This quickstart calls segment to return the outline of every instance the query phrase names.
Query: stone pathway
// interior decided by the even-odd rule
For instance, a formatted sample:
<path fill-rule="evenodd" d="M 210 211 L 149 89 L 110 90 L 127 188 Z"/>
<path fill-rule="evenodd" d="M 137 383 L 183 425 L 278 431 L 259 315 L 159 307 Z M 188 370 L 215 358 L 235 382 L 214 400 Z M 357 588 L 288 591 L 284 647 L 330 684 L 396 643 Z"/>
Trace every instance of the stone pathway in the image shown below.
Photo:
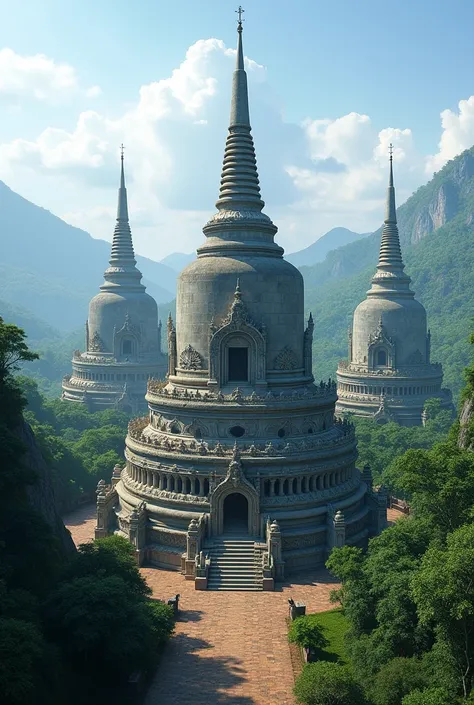
<path fill-rule="evenodd" d="M 181 614 L 176 626 L 176 634 L 166 649 L 158 671 L 146 698 L 145 705 L 259 705 L 294 705 L 293 688 L 294 682 L 287 637 L 288 598 L 304 602 L 309 613 L 330 609 L 329 592 L 337 586 L 326 571 L 322 570 L 301 576 L 279 587 L 277 591 L 265 593 L 230 593 L 195 591 L 193 581 L 185 581 L 179 573 L 144 567 L 142 571 L 157 598 L 167 599 L 179 592 Z M 92 539 L 95 522 L 95 506 L 88 505 L 65 517 L 65 522 L 76 544 Z M 389 518 L 392 522 L 400 517 L 400 512 L 389 511 Z"/>

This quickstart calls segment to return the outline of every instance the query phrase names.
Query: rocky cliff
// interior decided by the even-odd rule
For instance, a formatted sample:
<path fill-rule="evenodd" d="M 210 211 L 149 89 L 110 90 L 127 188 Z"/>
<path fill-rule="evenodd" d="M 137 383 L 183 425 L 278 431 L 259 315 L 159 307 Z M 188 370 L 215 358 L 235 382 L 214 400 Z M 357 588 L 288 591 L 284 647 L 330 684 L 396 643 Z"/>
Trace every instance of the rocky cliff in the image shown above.
<path fill-rule="evenodd" d="M 440 172 L 436 173 L 428 184 L 419 188 L 397 211 L 401 244 L 405 255 L 413 247 L 419 244 L 423 239 L 452 221 L 474 199 L 474 146 L 449 162 Z M 307 288 L 319 288 L 329 281 L 345 278 L 356 274 L 369 266 L 375 267 L 377 261 L 382 227 L 375 233 L 330 252 L 324 261 L 311 267 L 302 267 L 302 272 L 305 278 Z M 474 210 L 468 208 L 466 215 L 466 224 L 470 225 L 474 220 Z"/>
<path fill-rule="evenodd" d="M 28 488 L 28 496 L 31 504 L 44 518 L 52 528 L 64 548 L 68 552 L 75 552 L 75 547 L 69 532 L 65 527 L 57 511 L 56 507 L 52 475 L 36 443 L 35 437 L 30 425 L 24 421 L 17 430 L 17 434 L 23 443 L 26 449 L 24 460 L 25 464 L 33 471 L 37 479 L 35 483 Z"/>

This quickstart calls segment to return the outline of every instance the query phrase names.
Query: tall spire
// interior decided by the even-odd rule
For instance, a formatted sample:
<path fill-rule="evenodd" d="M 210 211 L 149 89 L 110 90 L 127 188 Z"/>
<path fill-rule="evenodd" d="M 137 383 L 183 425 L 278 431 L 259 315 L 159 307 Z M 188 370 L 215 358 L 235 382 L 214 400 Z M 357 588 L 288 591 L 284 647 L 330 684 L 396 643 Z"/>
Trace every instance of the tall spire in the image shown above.
<path fill-rule="evenodd" d="M 127 194 L 124 171 L 124 148 L 121 144 L 121 168 L 120 183 L 118 194 L 117 216 L 112 245 L 110 264 L 104 274 L 105 282 L 100 288 L 104 290 L 114 290 L 118 287 L 130 289 L 144 290 L 146 288 L 140 283 L 142 276 L 136 266 L 136 262 L 134 254 L 131 231 L 129 223 Z"/>
<path fill-rule="evenodd" d="M 376 272 L 372 280 L 372 288 L 368 291 L 369 295 L 383 296 L 392 293 L 414 295 L 409 288 L 410 278 L 404 273 L 404 265 L 402 257 L 396 216 L 395 193 L 393 174 L 393 144 L 389 145 L 389 180 L 387 192 L 385 217 L 381 240 L 378 264 Z"/>
<path fill-rule="evenodd" d="M 236 66 L 233 74 L 230 119 L 222 169 L 219 196 L 216 206 L 218 211 L 204 227 L 204 233 L 211 237 L 216 236 L 222 239 L 243 242 L 258 240 L 265 242 L 268 250 L 270 240 L 272 250 L 279 254 L 283 251 L 272 242 L 277 229 L 268 216 L 261 212 L 265 204 L 261 198 L 255 151 L 251 130 L 249 111 L 247 77 L 244 64 L 244 57 L 242 41 L 243 27 L 242 15 L 244 11 L 239 5 L 238 13 Z M 249 231 L 257 228 L 261 232 L 255 238 Z M 203 252 L 209 248 L 205 246 L 198 251 Z"/>

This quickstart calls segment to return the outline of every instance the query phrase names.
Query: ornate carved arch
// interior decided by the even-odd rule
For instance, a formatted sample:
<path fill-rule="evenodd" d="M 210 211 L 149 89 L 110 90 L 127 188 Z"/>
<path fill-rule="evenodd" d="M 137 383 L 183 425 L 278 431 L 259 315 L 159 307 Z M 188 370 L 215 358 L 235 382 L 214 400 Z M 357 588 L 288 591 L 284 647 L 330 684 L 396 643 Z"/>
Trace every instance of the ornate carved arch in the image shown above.
<path fill-rule="evenodd" d="M 228 315 L 218 329 L 213 323 L 210 328 L 209 355 L 209 369 L 210 382 L 220 386 L 226 383 L 224 360 L 224 350 L 231 337 L 242 337 L 248 342 L 250 354 L 249 365 L 250 381 L 257 385 L 266 385 L 265 373 L 266 361 L 266 336 L 264 328 L 256 325 L 251 318 L 247 309 L 241 298 L 242 297 L 238 280 L 235 295 Z"/>
<path fill-rule="evenodd" d="M 395 360 L 396 348 L 395 343 L 392 338 L 387 335 L 382 322 L 382 318 L 380 318 L 376 331 L 374 334 L 369 335 L 368 344 L 368 365 L 369 369 L 374 369 L 378 367 L 377 360 L 377 355 L 379 351 L 385 350 L 387 362 L 386 367 L 395 368 Z"/>
<path fill-rule="evenodd" d="M 224 501 L 227 496 L 234 493 L 239 493 L 246 497 L 248 504 L 248 530 L 249 536 L 258 536 L 260 533 L 260 499 L 259 494 L 254 486 L 247 480 L 243 471 L 240 454 L 236 445 L 235 446 L 232 460 L 229 465 L 225 479 L 216 486 L 212 491 L 209 498 L 210 502 L 211 532 L 213 536 L 223 534 L 224 518 Z"/>
<path fill-rule="evenodd" d="M 141 340 L 141 332 L 139 326 L 132 323 L 129 314 L 126 313 L 123 326 L 118 330 L 114 328 L 113 342 L 114 348 L 114 356 L 117 360 L 124 356 L 122 353 L 122 343 L 126 338 L 132 342 L 132 352 L 127 354 L 135 358 L 139 353 L 139 348 Z"/>

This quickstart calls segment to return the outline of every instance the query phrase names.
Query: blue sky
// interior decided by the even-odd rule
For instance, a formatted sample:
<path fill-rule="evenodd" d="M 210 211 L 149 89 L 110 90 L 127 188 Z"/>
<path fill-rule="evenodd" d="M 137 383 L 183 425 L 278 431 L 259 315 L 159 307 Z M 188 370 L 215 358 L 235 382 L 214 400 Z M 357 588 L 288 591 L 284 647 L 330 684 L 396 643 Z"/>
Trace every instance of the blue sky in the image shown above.
<path fill-rule="evenodd" d="M 203 240 L 200 231 L 216 199 L 225 135 L 233 58 L 227 49 L 235 47 L 235 3 L 224 0 L 155 2 L 28 0 L 14 4 L 0 0 L 0 177 L 15 190 L 96 236 L 109 239 L 112 233 L 118 144 L 126 142 L 131 220 L 138 251 L 158 259 L 174 249 L 191 250 Z M 254 64 L 249 69 L 251 112 L 266 209 L 280 227 L 279 241 L 290 251 L 306 245 L 338 224 L 364 231 L 375 228 L 382 217 L 386 145 L 391 138 L 397 148 L 395 154 L 399 203 L 448 159 L 474 142 L 474 101 L 459 105 L 474 95 L 474 4 L 465 0 L 417 0 L 382 3 L 371 0 L 326 2 L 251 0 L 245 6 L 244 51 Z M 144 99 L 139 90 L 169 78 L 185 61 L 177 96 L 173 82 Z M 45 55 L 50 63 L 38 68 L 38 54 Z M 35 95 L 39 75 L 45 89 Z M 186 52 L 194 46 L 193 58 L 185 63 Z M 61 65 L 71 67 L 68 76 L 61 75 Z M 341 174 L 330 172 L 335 162 Z M 7 48 L 14 53 L 2 56 L 1 51 Z M 195 42 L 217 39 L 217 44 Z"/>

